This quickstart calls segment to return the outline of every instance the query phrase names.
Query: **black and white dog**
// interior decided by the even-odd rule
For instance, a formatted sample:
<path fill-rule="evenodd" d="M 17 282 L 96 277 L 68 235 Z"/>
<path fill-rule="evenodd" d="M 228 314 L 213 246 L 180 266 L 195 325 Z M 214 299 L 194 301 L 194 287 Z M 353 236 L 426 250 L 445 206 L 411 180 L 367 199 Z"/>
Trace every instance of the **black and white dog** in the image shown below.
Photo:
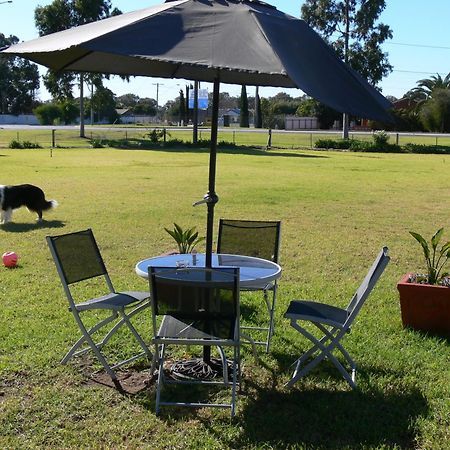
<path fill-rule="evenodd" d="M 27 207 L 29 211 L 33 211 L 37 213 L 38 217 L 38 221 L 42 221 L 42 212 L 58 206 L 55 200 L 46 201 L 44 192 L 39 187 L 28 184 L 23 184 L 21 185 L 0 185 L 0 224 L 5 224 L 11 221 L 12 211 L 23 206 Z"/>

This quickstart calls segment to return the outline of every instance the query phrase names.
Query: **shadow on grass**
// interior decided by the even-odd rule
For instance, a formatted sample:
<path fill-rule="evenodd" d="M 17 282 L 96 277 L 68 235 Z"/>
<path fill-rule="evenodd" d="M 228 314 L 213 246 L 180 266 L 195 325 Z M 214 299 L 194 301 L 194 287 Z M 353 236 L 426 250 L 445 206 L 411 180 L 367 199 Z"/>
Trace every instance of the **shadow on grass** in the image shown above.
<path fill-rule="evenodd" d="M 300 383 L 289 392 L 280 387 L 261 384 L 246 377 L 243 385 L 243 392 L 237 396 L 237 414 L 233 422 L 241 431 L 238 437 L 228 437 L 220 432 L 222 428 L 211 422 L 211 417 L 199 413 L 197 409 L 181 407 L 163 408 L 160 419 L 169 424 L 195 417 L 209 433 L 214 434 L 224 448 L 274 448 L 278 449 L 297 448 L 340 449 L 357 448 L 396 448 L 407 449 L 416 448 L 414 424 L 420 416 L 429 415 L 429 407 L 426 399 L 418 389 L 381 390 L 371 389 L 365 391 L 348 389 L 338 390 L 334 382 L 330 382 L 330 388 L 310 387 Z M 202 391 L 196 386 L 187 391 L 186 386 L 177 388 L 173 385 L 169 392 L 164 392 L 166 400 L 185 400 L 186 393 L 193 395 L 194 400 L 210 401 L 214 390 L 210 387 L 203 386 Z M 154 411 L 155 385 L 141 393 L 135 399 L 142 407 Z"/>
<path fill-rule="evenodd" d="M 260 147 L 244 146 L 226 147 L 218 146 L 217 151 L 218 154 L 235 154 L 257 156 L 284 157 L 295 158 L 328 158 L 328 156 L 322 155 L 317 155 L 298 153 L 297 149 L 295 154 L 291 151 L 275 150 L 273 149 L 267 150 Z M 146 145 L 138 146 L 117 146 L 110 143 L 110 147 L 121 150 L 143 150 L 158 151 L 170 153 L 209 153 L 209 147 L 199 147 L 178 145 L 176 146 L 164 146 L 158 145 L 152 146 Z"/>
<path fill-rule="evenodd" d="M 30 223 L 21 223 L 11 222 L 6 224 L 0 225 L 0 230 L 11 232 L 20 233 L 32 231 L 37 229 L 50 228 L 48 229 L 55 228 L 62 228 L 65 226 L 65 222 L 58 220 L 44 220 L 40 222 Z"/>
<path fill-rule="evenodd" d="M 306 447 L 331 448 L 336 449 L 345 448 L 382 447 L 414 448 L 414 430 L 410 427 L 417 417 L 428 413 L 428 406 L 426 400 L 418 390 L 412 390 L 408 392 L 381 392 L 339 391 L 294 389 L 287 393 L 261 388 L 255 383 L 250 387 L 258 392 L 256 398 L 247 404 L 239 414 L 243 432 L 238 441 L 233 443 L 235 448 L 264 446 L 278 448 L 284 448 L 299 445 Z"/>

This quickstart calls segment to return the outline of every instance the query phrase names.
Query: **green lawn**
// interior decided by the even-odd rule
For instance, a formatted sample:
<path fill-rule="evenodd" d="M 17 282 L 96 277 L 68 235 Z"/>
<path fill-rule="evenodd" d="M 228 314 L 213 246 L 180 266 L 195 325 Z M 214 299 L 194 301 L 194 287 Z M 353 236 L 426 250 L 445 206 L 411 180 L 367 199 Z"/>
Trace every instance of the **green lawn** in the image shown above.
<path fill-rule="evenodd" d="M 216 224 L 220 218 L 282 219 L 281 277 L 273 350 L 257 364 L 247 346 L 243 351 L 243 380 L 236 418 L 231 421 L 227 412 L 215 410 L 165 409 L 160 417 L 154 415 L 154 384 L 134 395 L 125 396 L 112 389 L 89 381 L 89 375 L 100 366 L 87 357 L 62 367 L 58 362 L 77 336 L 77 328 L 69 311 L 44 237 L 92 227 L 117 289 L 147 289 L 147 283 L 134 274 L 136 261 L 175 248 L 164 228 L 176 222 L 184 227 L 196 226 L 204 234 L 207 208 L 190 206 L 207 191 L 208 152 L 204 151 L 155 151 L 98 149 L 58 149 L 46 150 L 0 150 L 1 184 L 32 183 L 43 187 L 49 199 L 56 199 L 60 205 L 41 226 L 25 208 L 14 212 L 14 223 L 0 228 L 0 253 L 14 249 L 20 256 L 18 269 L 0 268 L 0 448 L 137 448 L 280 449 L 284 448 L 357 449 L 401 448 L 445 449 L 450 441 L 450 341 L 402 329 L 396 283 L 405 272 L 424 269 L 420 247 L 407 232 L 411 229 L 430 237 L 440 226 L 446 227 L 445 238 L 450 239 L 449 191 L 449 156 L 274 150 L 267 152 L 224 151 L 218 155 Z M 334 367 L 325 362 L 289 391 L 284 385 L 291 375 L 290 363 L 308 346 L 282 315 L 293 298 L 318 299 L 344 307 L 383 244 L 389 247 L 392 260 L 344 343 L 359 365 L 357 379 L 360 389 L 352 392 Z M 243 296 L 244 320 L 258 321 L 263 315 L 263 303 Z M 134 348 L 126 333 L 111 342 L 112 352 L 119 355 Z M 147 340 L 150 335 L 150 317 L 142 314 L 136 325 Z M 143 363 L 132 370 L 145 374 Z M 81 293 L 90 295 L 90 286 Z"/>

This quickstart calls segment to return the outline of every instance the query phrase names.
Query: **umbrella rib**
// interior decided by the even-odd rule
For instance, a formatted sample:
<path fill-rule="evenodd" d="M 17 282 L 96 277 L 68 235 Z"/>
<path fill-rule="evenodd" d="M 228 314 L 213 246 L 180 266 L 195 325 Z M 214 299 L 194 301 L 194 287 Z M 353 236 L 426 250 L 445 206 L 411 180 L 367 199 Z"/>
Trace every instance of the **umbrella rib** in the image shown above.
<path fill-rule="evenodd" d="M 269 39 L 268 38 L 257 17 L 258 13 L 255 11 L 251 11 L 251 15 L 256 24 L 259 29 L 261 34 L 264 38 L 268 45 L 271 47 L 279 62 L 282 68 L 283 64 L 278 54 L 272 46 Z M 285 70 L 281 70 L 281 74 L 285 76 L 289 76 Z"/>
<path fill-rule="evenodd" d="M 75 63 L 89 55 L 93 53 L 92 51 L 87 51 L 87 52 L 77 58 L 73 59 L 67 63 L 62 66 L 62 67 L 58 69 L 58 71 L 62 71 L 66 70 L 67 67 Z"/>

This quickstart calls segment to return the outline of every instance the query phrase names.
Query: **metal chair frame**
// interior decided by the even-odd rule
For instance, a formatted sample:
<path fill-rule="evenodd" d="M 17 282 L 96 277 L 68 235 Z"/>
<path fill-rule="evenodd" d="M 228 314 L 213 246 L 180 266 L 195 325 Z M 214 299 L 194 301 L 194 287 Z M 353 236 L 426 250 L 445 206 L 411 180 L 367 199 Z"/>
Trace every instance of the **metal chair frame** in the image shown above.
<path fill-rule="evenodd" d="M 230 409 L 231 417 L 235 415 L 236 407 L 237 389 L 240 378 L 240 343 L 239 320 L 239 268 L 193 268 L 153 267 L 149 266 L 149 272 L 152 312 L 153 341 L 155 345 L 156 363 L 158 372 L 155 410 L 158 415 L 162 406 L 209 407 Z M 176 286 L 180 291 L 178 302 L 187 302 L 194 301 L 190 298 L 185 298 L 182 293 L 183 287 L 194 285 L 189 280 L 183 279 L 183 275 L 190 272 L 205 273 L 221 272 L 230 274 L 230 279 L 227 283 L 226 289 L 232 291 L 235 308 L 232 338 L 221 338 L 201 331 L 195 328 L 195 319 L 179 319 L 170 315 L 163 315 L 162 322 L 158 328 L 157 318 L 162 315 L 159 311 L 159 297 L 158 290 L 169 280 L 171 286 Z M 217 347 L 222 364 L 223 375 L 221 380 L 177 380 L 171 379 L 164 374 L 164 366 L 167 347 L 171 345 Z M 231 386 L 231 401 L 227 403 L 199 402 L 172 402 L 162 400 L 162 391 L 165 384 L 195 384 Z M 229 347 L 233 348 L 231 382 L 229 371 L 229 363 L 223 347 Z M 170 327 L 175 328 L 181 337 L 166 336 L 165 331 Z M 176 281 L 172 278 L 174 274 L 179 274 L 180 278 Z M 211 282 L 211 290 L 215 289 L 214 282 Z M 193 333 L 193 337 L 188 337 L 186 334 Z"/>
<path fill-rule="evenodd" d="M 91 229 L 76 232 L 58 236 L 47 236 L 46 239 L 66 296 L 69 303 L 69 309 L 72 313 L 82 335 L 61 360 L 61 364 L 66 364 L 71 358 L 79 356 L 91 351 L 93 352 L 118 389 L 122 388 L 114 370 L 144 356 L 153 361 L 153 355 L 129 319 L 150 306 L 149 297 L 149 292 L 143 291 L 131 291 L 117 292 L 114 288 Z M 90 247 L 91 255 L 95 257 L 94 265 L 96 270 L 91 274 L 87 268 L 81 277 L 71 278 L 70 271 L 62 260 L 62 245 L 68 239 L 72 240 L 81 239 Z M 142 352 L 112 365 L 108 363 L 101 350 L 111 338 L 123 325 L 127 326 L 142 349 Z M 77 304 L 72 294 L 70 286 L 81 281 L 102 277 L 109 292 L 103 296 L 91 299 Z M 81 318 L 81 313 L 96 310 L 110 310 L 110 315 L 88 329 Z M 100 341 L 95 342 L 94 334 L 101 331 L 105 326 L 114 323 Z M 75 254 L 78 249 L 74 248 L 71 256 L 85 258 L 81 249 L 79 255 Z M 130 312 L 126 309 L 133 307 Z"/>
<path fill-rule="evenodd" d="M 350 332 L 350 328 L 370 293 L 389 262 L 388 249 L 383 247 L 360 286 L 345 309 L 338 308 L 327 304 L 312 301 L 292 300 L 284 317 L 290 320 L 290 325 L 313 343 L 312 347 L 300 356 L 293 364 L 295 368 L 291 378 L 285 385 L 291 387 L 301 378 L 306 375 L 322 361 L 326 358 L 333 363 L 344 378 L 352 388 L 356 388 L 356 364 L 342 345 L 341 340 L 346 334 Z M 312 323 L 323 333 L 323 337 L 319 339 L 298 323 L 302 321 Z M 342 364 L 333 354 L 336 349 L 340 352 L 350 367 L 350 371 L 346 370 Z M 315 357 L 305 366 L 306 361 L 313 356 Z"/>
<path fill-rule="evenodd" d="M 219 225 L 217 249 L 217 253 L 232 253 L 241 254 L 245 256 L 255 256 L 270 260 L 278 264 L 280 247 L 281 231 L 281 221 L 266 221 L 226 219 L 220 218 Z M 240 249 L 227 250 L 226 237 L 226 228 L 229 227 L 235 229 L 241 228 L 247 230 L 251 230 L 256 234 L 258 229 L 275 228 L 275 238 L 273 244 L 273 253 L 270 255 L 260 255 Z M 275 330 L 275 314 L 278 286 L 277 280 L 272 282 L 259 288 L 249 288 L 241 289 L 242 291 L 253 292 L 262 291 L 265 304 L 269 317 L 267 326 L 241 326 L 241 330 L 250 330 L 266 332 L 266 339 L 262 341 L 255 340 L 247 335 L 241 335 L 242 338 L 253 346 L 256 345 L 264 346 L 267 353 L 270 351 L 271 340 Z"/>

